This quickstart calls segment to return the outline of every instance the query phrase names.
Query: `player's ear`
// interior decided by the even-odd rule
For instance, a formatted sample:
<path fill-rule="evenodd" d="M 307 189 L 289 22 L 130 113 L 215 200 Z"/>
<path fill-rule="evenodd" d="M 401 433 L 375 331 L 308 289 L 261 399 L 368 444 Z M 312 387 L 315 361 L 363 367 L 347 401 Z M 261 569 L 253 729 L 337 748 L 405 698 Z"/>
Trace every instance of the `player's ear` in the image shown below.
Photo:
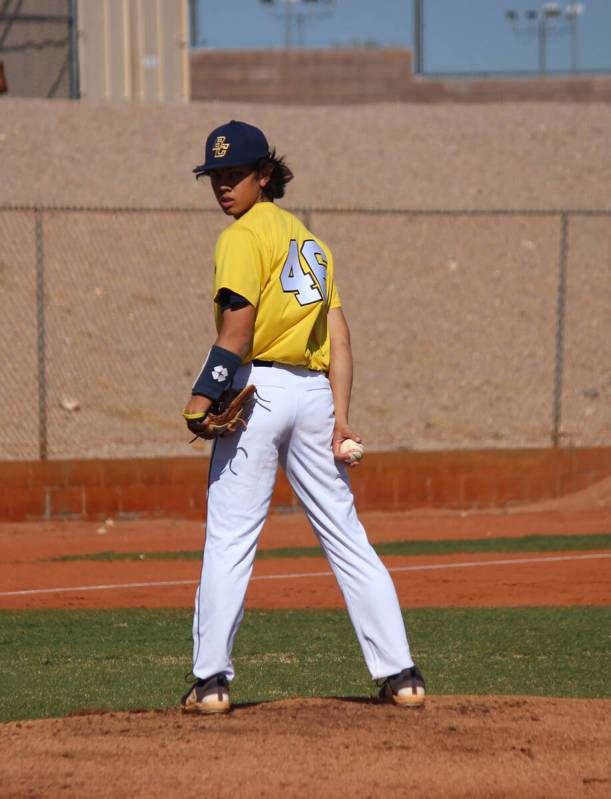
<path fill-rule="evenodd" d="M 271 180 L 273 169 L 273 165 L 267 161 L 258 171 L 258 181 L 261 188 L 265 188 Z"/>

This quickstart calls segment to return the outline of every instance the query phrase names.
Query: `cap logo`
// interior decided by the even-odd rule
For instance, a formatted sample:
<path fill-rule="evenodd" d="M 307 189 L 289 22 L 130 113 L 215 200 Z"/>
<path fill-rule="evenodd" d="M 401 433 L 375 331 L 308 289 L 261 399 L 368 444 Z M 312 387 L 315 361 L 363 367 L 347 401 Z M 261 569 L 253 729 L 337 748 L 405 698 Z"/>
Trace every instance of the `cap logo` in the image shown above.
<path fill-rule="evenodd" d="M 226 143 L 226 136 L 218 136 L 212 149 L 215 158 L 223 158 L 226 154 L 230 147 L 230 143 Z"/>

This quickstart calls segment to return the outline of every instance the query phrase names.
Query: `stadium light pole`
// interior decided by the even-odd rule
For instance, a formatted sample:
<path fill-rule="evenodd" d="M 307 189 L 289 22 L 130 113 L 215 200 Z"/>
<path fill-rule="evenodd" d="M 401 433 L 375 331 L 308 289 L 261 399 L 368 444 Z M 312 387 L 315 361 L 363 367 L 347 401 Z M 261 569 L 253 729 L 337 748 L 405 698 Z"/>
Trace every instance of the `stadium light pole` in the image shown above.
<path fill-rule="evenodd" d="M 576 74 L 578 67 L 578 29 L 577 25 L 578 19 L 585 12 L 585 7 L 583 3 L 569 3 L 566 7 L 564 12 L 570 23 L 571 31 L 571 72 Z"/>
<path fill-rule="evenodd" d="M 538 14 L 539 44 L 539 71 L 541 75 L 545 75 L 547 70 L 547 19 L 561 17 L 561 11 L 560 4 L 555 2 L 544 3 Z"/>
<path fill-rule="evenodd" d="M 423 47 L 423 0 L 413 0 L 414 23 L 413 44 L 414 61 L 413 70 L 415 74 L 423 74 L 423 62 L 424 58 Z"/>
<path fill-rule="evenodd" d="M 306 19 L 315 15 L 321 17 L 333 10 L 335 4 L 335 0 L 259 0 L 260 3 L 273 9 L 279 6 L 283 7 L 283 12 L 285 31 L 285 49 L 292 49 L 293 45 L 293 35 L 294 19 L 297 23 L 297 44 L 301 47 L 304 43 L 304 27 Z M 328 7 L 326 9 L 322 8 L 324 6 Z"/>
<path fill-rule="evenodd" d="M 562 17 L 563 13 L 560 2 L 546 2 L 538 9 L 529 9 L 523 13 L 529 23 L 536 23 L 538 38 L 538 62 L 539 74 L 543 76 L 547 71 L 547 24 L 550 19 Z M 574 22 L 573 18 L 583 13 L 583 3 L 569 3 L 564 11 L 565 15 Z M 519 16 L 519 12 L 515 10 L 506 10 L 505 15 L 507 20 L 511 22 L 515 30 Z M 574 34 L 573 53 L 573 63 L 576 59 L 576 37 Z"/>

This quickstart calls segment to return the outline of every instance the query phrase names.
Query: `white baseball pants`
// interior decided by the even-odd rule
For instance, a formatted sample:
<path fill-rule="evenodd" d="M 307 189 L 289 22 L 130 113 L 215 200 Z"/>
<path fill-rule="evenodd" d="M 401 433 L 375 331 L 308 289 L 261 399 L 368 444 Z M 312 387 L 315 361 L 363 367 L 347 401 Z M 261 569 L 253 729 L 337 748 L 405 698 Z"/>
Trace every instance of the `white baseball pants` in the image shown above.
<path fill-rule="evenodd" d="M 211 457 L 206 535 L 200 585 L 196 591 L 193 631 L 194 645 L 193 674 L 201 679 L 221 672 L 231 681 L 234 675 L 231 654 L 235 636 L 244 613 L 244 600 L 253 565 L 258 538 L 269 509 L 278 463 L 282 466 L 311 523 L 338 582 L 372 679 L 385 678 L 413 665 L 397 595 L 391 577 L 367 539 L 364 528 L 358 520 L 345 466 L 334 459 L 331 447 L 334 420 L 333 399 L 329 381 L 325 374 L 279 364 L 272 367 L 250 365 L 240 367 L 233 382 L 237 388 L 253 382 L 257 387 L 258 398 L 246 430 L 217 440 Z"/>

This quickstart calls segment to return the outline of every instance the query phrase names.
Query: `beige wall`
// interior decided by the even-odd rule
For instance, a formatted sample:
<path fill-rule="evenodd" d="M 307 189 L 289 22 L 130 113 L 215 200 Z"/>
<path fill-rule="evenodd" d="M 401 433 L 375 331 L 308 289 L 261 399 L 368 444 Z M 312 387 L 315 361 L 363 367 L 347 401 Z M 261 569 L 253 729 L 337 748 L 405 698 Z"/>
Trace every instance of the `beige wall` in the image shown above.
<path fill-rule="evenodd" d="M 394 104 L 312 107 L 223 103 L 108 105 L 1 98 L 0 204 L 170 208 L 184 207 L 184 212 L 45 211 L 43 223 L 47 288 L 49 444 L 52 457 L 184 454 L 188 451 L 178 410 L 214 333 L 209 301 L 215 237 L 228 222 L 216 207 L 207 182 L 194 180 L 190 168 L 201 161 L 204 137 L 213 127 L 233 117 L 260 124 L 296 173 L 281 204 L 292 209 L 313 209 L 304 218 L 334 252 L 339 286 L 351 326 L 357 368 L 351 417 L 370 449 L 415 448 L 544 447 L 551 442 L 561 230 L 559 209 L 570 208 L 567 267 L 566 325 L 561 444 L 579 446 L 608 445 L 611 426 L 611 283 L 611 215 L 588 216 L 587 209 L 611 209 L 610 104 Z M 36 431 L 31 419 L 18 415 L 24 396 L 36 396 L 36 307 L 34 213 L 0 209 L 0 363 L 13 363 L 0 411 L 0 457 L 35 457 Z M 72 413 L 61 406 L 64 398 L 80 400 L 80 410 Z M 499 214 L 507 208 L 557 212 Z"/>
<path fill-rule="evenodd" d="M 171 2 L 164 0 L 79 0 L 78 9 L 80 79 L 80 93 L 83 100 L 94 102 L 111 102 L 136 101 L 170 103 L 189 100 L 188 20 L 186 0 Z"/>

